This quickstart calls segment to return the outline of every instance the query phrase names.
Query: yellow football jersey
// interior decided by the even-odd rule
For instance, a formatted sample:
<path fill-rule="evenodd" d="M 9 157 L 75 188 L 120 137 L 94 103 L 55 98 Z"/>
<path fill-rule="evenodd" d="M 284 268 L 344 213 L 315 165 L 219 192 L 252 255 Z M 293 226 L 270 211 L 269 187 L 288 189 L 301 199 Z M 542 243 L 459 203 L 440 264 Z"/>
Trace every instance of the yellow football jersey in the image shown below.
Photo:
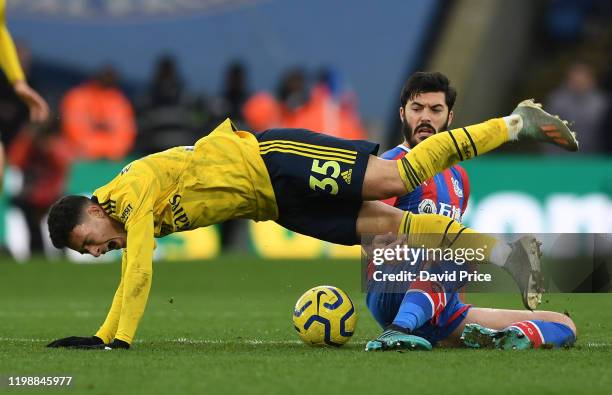
<path fill-rule="evenodd" d="M 278 219 L 278 210 L 270 178 L 259 152 L 259 144 L 253 134 L 236 130 L 228 118 L 212 132 L 192 146 L 177 147 L 139 159 L 126 166 L 116 178 L 106 185 L 96 190 L 93 195 L 108 215 L 124 224 L 127 234 L 127 246 L 123 251 L 122 278 L 106 320 L 96 335 L 107 342 L 115 338 L 131 343 L 147 301 L 152 273 L 152 256 L 154 245 L 154 237 L 162 237 L 170 233 L 198 228 L 236 218 L 246 218 L 259 221 Z"/>
<path fill-rule="evenodd" d="M 5 13 L 5 8 L 6 4 L 5 0 L 0 0 L 0 66 L 6 75 L 9 82 L 13 83 L 17 81 L 25 79 L 17 54 L 14 43 L 6 26 Z"/>

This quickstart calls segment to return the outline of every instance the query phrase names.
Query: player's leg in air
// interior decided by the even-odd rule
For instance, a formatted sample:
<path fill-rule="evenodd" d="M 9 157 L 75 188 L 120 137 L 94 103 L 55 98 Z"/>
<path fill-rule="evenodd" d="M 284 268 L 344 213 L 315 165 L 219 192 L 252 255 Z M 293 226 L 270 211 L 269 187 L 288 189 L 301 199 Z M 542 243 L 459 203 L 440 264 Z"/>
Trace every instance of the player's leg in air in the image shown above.
<path fill-rule="evenodd" d="M 351 141 L 295 129 L 273 129 L 257 135 L 261 154 L 271 179 L 279 211 L 278 223 L 291 230 L 334 243 L 349 245 L 360 244 L 362 234 L 409 234 L 408 244 L 429 247 L 439 247 L 431 244 L 431 238 L 422 235 L 439 234 L 452 239 L 456 247 L 489 246 L 486 262 L 497 264 L 511 273 L 521 290 L 525 306 L 533 310 L 539 303 L 543 289 L 539 273 L 539 249 L 534 238 L 524 239 L 510 245 L 485 235 L 480 238 L 474 237 L 477 233 L 444 216 L 411 214 L 373 200 L 404 195 L 437 173 L 461 161 L 481 155 L 511 140 L 528 139 L 549 142 L 570 150 L 577 150 L 577 141 L 565 122 L 547 113 L 531 101 L 524 101 L 507 117 L 434 135 L 415 147 L 400 161 L 385 160 L 375 157 L 378 145 L 364 141 Z"/>
<path fill-rule="evenodd" d="M 459 347 L 509 349 L 524 349 L 546 347 L 565 347 L 573 345 L 576 339 L 576 327 L 570 317 L 556 312 L 544 311 L 527 311 L 479 308 L 464 304 L 460 301 L 456 292 L 439 292 L 432 283 L 417 283 L 406 294 L 380 293 L 368 293 L 367 301 L 368 307 L 384 331 L 378 338 L 367 343 L 365 351 L 406 350 L 430 350 L 437 344 L 447 347 Z"/>
<path fill-rule="evenodd" d="M 404 157 L 397 161 L 380 159 L 372 156 L 369 161 L 363 184 L 363 200 L 380 200 L 408 193 L 436 174 L 462 161 L 467 160 L 491 151 L 509 141 L 532 140 L 550 143 L 570 151 L 578 151 L 578 144 L 575 135 L 568 127 L 565 121 L 544 111 L 540 105 L 530 100 L 525 100 L 518 105 L 511 115 L 500 119 L 493 119 L 483 123 L 436 134 L 417 145 Z"/>

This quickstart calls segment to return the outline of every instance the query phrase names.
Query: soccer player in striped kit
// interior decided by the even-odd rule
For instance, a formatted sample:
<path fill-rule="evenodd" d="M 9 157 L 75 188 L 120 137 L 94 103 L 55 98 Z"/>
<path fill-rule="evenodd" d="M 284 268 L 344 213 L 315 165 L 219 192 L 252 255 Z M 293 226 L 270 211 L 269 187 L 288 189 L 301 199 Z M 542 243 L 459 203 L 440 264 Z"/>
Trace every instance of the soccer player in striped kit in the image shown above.
<path fill-rule="evenodd" d="M 414 281 L 407 292 L 380 292 L 380 288 L 370 287 L 366 300 L 369 309 L 379 324 L 385 329 L 381 336 L 367 344 L 366 351 L 402 349 L 420 349 L 429 350 L 437 343 L 449 346 L 466 346 L 476 348 L 520 349 L 540 347 L 545 344 L 556 347 L 574 344 L 577 329 L 570 317 L 558 313 L 545 311 L 526 311 L 477 308 L 462 302 L 456 289 L 445 289 L 438 284 L 427 281 Z M 399 113 L 402 124 L 403 143 L 383 154 L 381 158 L 389 160 L 400 160 L 414 147 L 434 134 L 447 130 L 452 121 L 456 92 L 445 75 L 435 72 L 417 72 L 410 77 L 402 89 Z M 407 194 L 385 200 L 389 205 L 417 214 L 440 214 L 460 222 L 467 206 L 470 188 L 467 173 L 458 164 L 438 173 Z M 390 237 L 388 242 L 396 238 Z"/>

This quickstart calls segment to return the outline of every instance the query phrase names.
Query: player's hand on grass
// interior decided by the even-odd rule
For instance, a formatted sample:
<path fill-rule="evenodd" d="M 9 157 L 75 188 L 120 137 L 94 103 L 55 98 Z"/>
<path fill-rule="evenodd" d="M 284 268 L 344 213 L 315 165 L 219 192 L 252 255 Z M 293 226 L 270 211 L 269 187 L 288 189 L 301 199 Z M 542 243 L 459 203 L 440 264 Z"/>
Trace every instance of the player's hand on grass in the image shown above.
<path fill-rule="evenodd" d="M 100 344 L 78 347 L 76 348 L 87 349 L 96 349 L 105 350 L 124 349 L 128 349 L 130 348 L 130 344 L 124 341 L 118 339 L 114 339 L 111 343 L 107 344 Z"/>
<path fill-rule="evenodd" d="M 377 339 L 369 341 L 366 345 L 365 351 L 376 351 L 399 350 L 424 350 L 428 351 L 432 350 L 432 346 L 430 342 L 424 338 L 407 333 L 405 331 L 401 331 L 396 326 L 392 325 L 383 332 Z"/>
<path fill-rule="evenodd" d="M 72 336 L 56 340 L 48 344 L 47 347 L 55 348 L 64 347 L 69 347 L 74 348 L 86 346 L 104 345 L 103 340 L 95 336 L 85 337 Z"/>

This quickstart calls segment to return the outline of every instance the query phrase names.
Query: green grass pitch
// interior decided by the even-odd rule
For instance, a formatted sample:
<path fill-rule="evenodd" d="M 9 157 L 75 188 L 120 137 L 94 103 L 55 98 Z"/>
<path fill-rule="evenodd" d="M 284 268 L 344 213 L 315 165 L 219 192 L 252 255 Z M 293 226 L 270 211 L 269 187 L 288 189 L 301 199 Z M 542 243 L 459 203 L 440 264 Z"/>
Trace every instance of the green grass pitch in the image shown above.
<path fill-rule="evenodd" d="M 432 352 L 388 353 L 364 353 L 365 341 L 378 336 L 379 330 L 367 311 L 360 288 L 360 267 L 356 261 L 265 261 L 246 256 L 226 256 L 213 261 L 184 263 L 155 263 L 151 296 L 133 348 L 127 351 L 93 351 L 48 349 L 43 346 L 50 340 L 71 335 L 92 335 L 104 319 L 118 280 L 120 265 L 81 265 L 40 261 L 22 265 L 0 261 L 0 375 L 3 381 L 0 392 L 25 393 L 5 386 L 7 375 L 73 375 L 73 386 L 53 392 L 96 394 L 133 393 L 160 394 L 201 394 L 232 393 L 265 394 L 305 392 L 314 394 L 403 393 L 523 393 L 546 394 L 570 393 L 609 394 L 612 387 L 612 295 L 548 295 L 542 309 L 570 311 L 580 332 L 577 346 L 570 350 L 539 350 L 504 352 L 494 350 L 436 349 Z M 336 285 L 347 291 L 357 306 L 359 320 L 354 338 L 342 349 L 312 348 L 301 343 L 292 327 L 291 314 L 295 301 L 307 288 L 324 284 Z M 467 297 L 476 305 L 520 309 L 519 296 L 480 294 Z"/>

